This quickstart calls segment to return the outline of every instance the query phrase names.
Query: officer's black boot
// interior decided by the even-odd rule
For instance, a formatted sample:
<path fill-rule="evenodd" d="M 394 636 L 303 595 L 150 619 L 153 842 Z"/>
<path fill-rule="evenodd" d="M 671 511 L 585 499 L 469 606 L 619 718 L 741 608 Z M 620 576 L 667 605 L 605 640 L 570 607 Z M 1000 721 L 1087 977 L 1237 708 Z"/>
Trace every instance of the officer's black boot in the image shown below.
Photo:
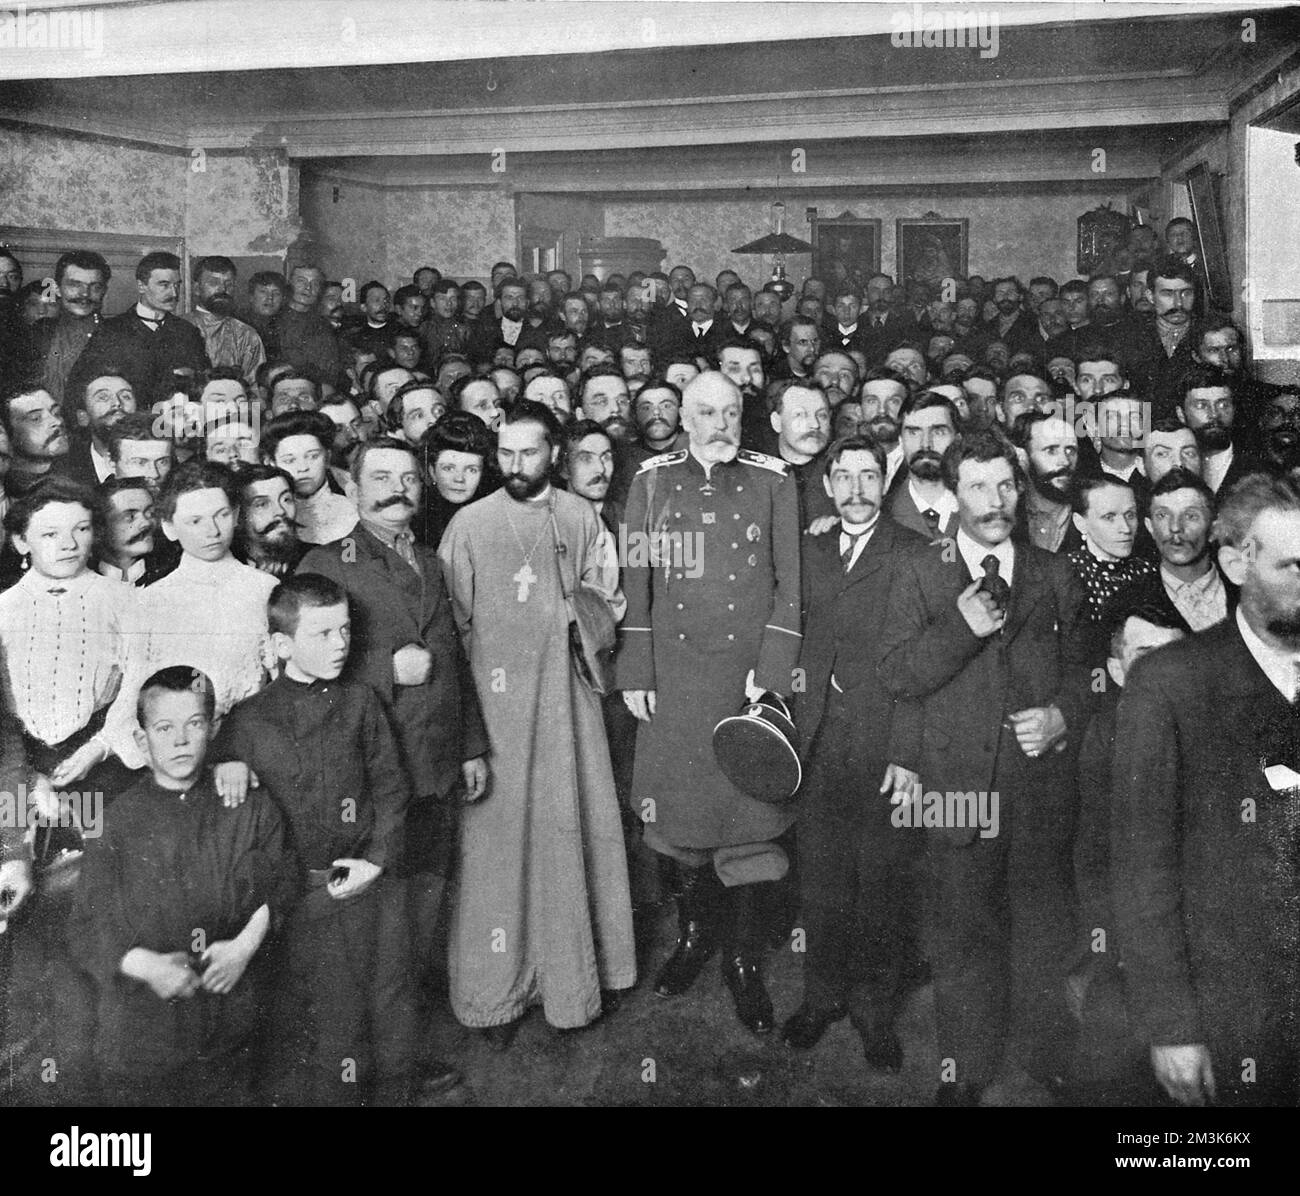
<path fill-rule="evenodd" d="M 722 963 L 723 977 L 733 997 L 738 1018 L 745 1027 L 755 1034 L 769 1034 L 774 1026 L 773 1006 L 762 980 L 761 969 L 767 929 L 764 918 L 767 882 L 735 887 L 726 891 L 732 906 L 732 920 Z"/>
<path fill-rule="evenodd" d="M 678 907 L 679 933 L 675 951 L 658 975 L 655 987 L 656 994 L 665 997 L 677 996 L 688 990 L 705 964 L 717 950 L 717 938 L 715 929 L 718 886 L 712 864 L 699 868 L 689 868 L 676 862 L 671 886 Z"/>

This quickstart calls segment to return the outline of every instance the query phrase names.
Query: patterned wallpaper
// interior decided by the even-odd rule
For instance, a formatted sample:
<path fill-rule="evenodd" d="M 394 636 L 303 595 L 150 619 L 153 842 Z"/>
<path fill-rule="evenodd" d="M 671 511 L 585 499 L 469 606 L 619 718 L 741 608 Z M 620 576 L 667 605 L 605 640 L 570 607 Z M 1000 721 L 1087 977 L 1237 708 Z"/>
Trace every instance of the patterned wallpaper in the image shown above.
<path fill-rule="evenodd" d="M 296 171 L 280 151 L 213 152 L 197 157 L 189 152 L 146 148 L 137 144 L 10 125 L 0 140 L 0 212 L 4 223 L 30 227 L 183 237 L 192 256 L 218 252 L 238 257 L 282 254 L 298 234 Z"/>
<path fill-rule="evenodd" d="M 895 218 L 919 217 L 931 209 L 948 218 L 969 218 L 969 270 L 989 278 L 1014 271 L 1024 279 L 1043 272 L 1061 281 L 1074 276 L 1078 216 L 1108 199 L 1123 211 L 1125 194 L 1055 190 L 1039 193 L 981 195 L 954 192 L 851 196 L 807 193 L 785 194 L 787 233 L 807 240 L 811 238 L 804 207 L 816 206 L 820 217 L 836 217 L 848 211 L 861 218 L 881 218 L 882 270 L 895 272 Z M 683 262 L 710 279 L 725 267 L 737 270 L 748 283 L 760 283 L 770 276 L 771 260 L 734 256 L 730 249 L 770 232 L 770 198 L 739 197 L 734 201 L 667 200 L 648 202 L 607 201 L 605 208 L 605 235 L 659 237 L 668 252 L 667 266 Z M 811 271 L 810 254 L 787 258 L 787 275 L 797 283 Z"/>
<path fill-rule="evenodd" d="M 6 126 L 0 133 L 0 207 L 4 223 L 36 228 L 58 228 L 180 237 L 185 228 L 186 158 L 183 153 L 149 149 L 136 144 L 54 132 L 23 126 Z"/>

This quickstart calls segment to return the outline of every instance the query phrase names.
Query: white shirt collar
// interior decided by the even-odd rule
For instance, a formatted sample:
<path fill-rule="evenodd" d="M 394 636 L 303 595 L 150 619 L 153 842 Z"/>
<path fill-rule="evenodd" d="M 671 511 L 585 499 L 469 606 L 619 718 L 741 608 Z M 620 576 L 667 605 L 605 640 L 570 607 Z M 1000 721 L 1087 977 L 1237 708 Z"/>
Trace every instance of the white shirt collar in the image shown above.
<path fill-rule="evenodd" d="M 852 546 L 853 554 L 849 562 L 850 568 L 855 564 L 879 525 L 881 516 L 879 510 L 875 517 L 863 528 L 859 527 L 852 533 L 848 532 L 842 518 L 840 523 L 839 542 L 839 550 L 841 555 Z"/>
<path fill-rule="evenodd" d="M 1268 679 L 1289 703 L 1294 701 L 1300 676 L 1300 653 L 1278 649 L 1264 643 L 1248 624 L 1239 605 L 1235 615 L 1238 628 L 1248 650 Z"/>
<path fill-rule="evenodd" d="M 905 454 L 900 442 L 888 451 L 886 458 L 886 475 L 884 483 L 884 492 L 888 492 L 899 469 L 903 463 Z"/>
<path fill-rule="evenodd" d="M 155 323 L 161 323 L 166 317 L 166 313 L 160 313 L 138 302 L 134 310 L 141 319 Z"/>
<path fill-rule="evenodd" d="M 147 567 L 145 557 L 134 559 L 125 571 L 110 562 L 104 561 L 98 562 L 97 567 L 98 573 L 108 579 L 133 584 L 143 576 Z"/>
<path fill-rule="evenodd" d="M 1012 540 L 1009 537 L 994 548 L 989 548 L 979 544 L 960 526 L 955 537 L 958 549 L 973 578 L 979 578 L 984 576 L 983 559 L 991 553 L 998 558 L 1001 577 L 1010 584 L 1013 575 L 1015 552 Z"/>
<path fill-rule="evenodd" d="M 1160 574 L 1162 583 L 1166 589 L 1172 593 L 1201 591 L 1207 592 L 1216 588 L 1216 581 L 1221 586 L 1221 580 L 1218 569 L 1211 563 L 1210 567 L 1199 577 L 1189 581 L 1184 581 L 1170 573 L 1162 561 L 1160 568 Z"/>
<path fill-rule="evenodd" d="M 183 552 L 174 573 L 180 578 L 210 584 L 221 584 L 238 578 L 246 571 L 252 572 L 251 568 L 244 565 L 229 552 L 220 561 L 210 562 Z"/>
<path fill-rule="evenodd" d="M 93 467 L 99 482 L 103 482 L 114 473 L 112 458 L 100 452 L 92 440 L 90 447 L 90 456 Z"/>
<path fill-rule="evenodd" d="M 848 336 L 853 334 L 858 329 L 858 322 L 856 321 L 851 325 L 846 327 L 842 324 L 838 324 L 838 329 L 841 336 Z"/>
<path fill-rule="evenodd" d="M 693 322 L 693 326 L 697 333 L 707 333 L 714 321 L 711 319 L 708 321 L 703 323 Z"/>
<path fill-rule="evenodd" d="M 946 522 L 948 517 L 956 513 L 958 506 L 955 494 L 945 486 L 942 489 L 940 499 L 932 504 L 923 500 L 917 492 L 915 478 L 909 474 L 908 479 L 908 492 L 919 513 L 929 508 L 935 510 L 940 516 L 941 525 Z"/>
<path fill-rule="evenodd" d="M 1230 444 L 1223 452 L 1216 454 L 1206 454 L 1203 458 L 1202 472 L 1205 481 L 1216 494 L 1232 464 L 1234 453 L 1234 446 Z"/>

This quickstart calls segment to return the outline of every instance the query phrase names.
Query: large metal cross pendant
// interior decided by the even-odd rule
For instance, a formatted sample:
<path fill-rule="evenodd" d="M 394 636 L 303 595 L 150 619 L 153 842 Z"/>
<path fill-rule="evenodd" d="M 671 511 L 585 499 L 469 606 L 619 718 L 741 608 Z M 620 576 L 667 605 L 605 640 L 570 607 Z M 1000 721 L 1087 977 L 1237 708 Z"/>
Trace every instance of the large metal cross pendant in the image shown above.
<path fill-rule="evenodd" d="M 530 586 L 537 582 L 538 578 L 533 572 L 529 563 L 525 562 L 521 569 L 510 579 L 518 585 L 517 599 L 520 603 L 527 602 Z"/>

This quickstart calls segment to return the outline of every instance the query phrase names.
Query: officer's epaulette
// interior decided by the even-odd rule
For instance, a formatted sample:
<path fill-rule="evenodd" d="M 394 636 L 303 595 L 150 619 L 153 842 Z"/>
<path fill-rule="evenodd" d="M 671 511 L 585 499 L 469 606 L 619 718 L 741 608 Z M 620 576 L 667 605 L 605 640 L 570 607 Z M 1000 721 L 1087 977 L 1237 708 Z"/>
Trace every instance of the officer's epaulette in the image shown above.
<path fill-rule="evenodd" d="M 637 472 L 639 474 L 668 465 L 679 463 L 685 460 L 688 454 L 688 448 L 660 454 L 649 458 L 642 462 Z"/>
<path fill-rule="evenodd" d="M 787 476 L 789 470 L 786 462 L 778 457 L 747 449 L 739 449 L 736 459 L 746 464 L 766 469 L 783 476 Z"/>

